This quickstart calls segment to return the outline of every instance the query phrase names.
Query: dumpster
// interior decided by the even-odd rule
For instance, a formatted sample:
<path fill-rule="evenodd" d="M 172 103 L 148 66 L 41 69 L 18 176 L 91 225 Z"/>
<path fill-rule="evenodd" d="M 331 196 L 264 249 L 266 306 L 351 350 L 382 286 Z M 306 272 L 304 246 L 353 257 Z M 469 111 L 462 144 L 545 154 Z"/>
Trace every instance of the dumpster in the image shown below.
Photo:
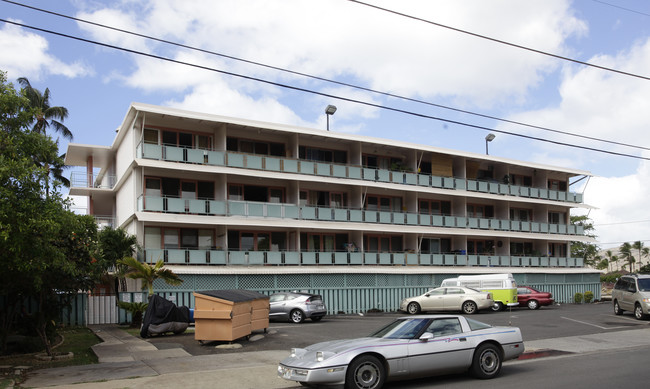
<path fill-rule="evenodd" d="M 230 341 L 250 335 L 252 331 L 262 329 L 266 330 L 269 325 L 269 297 L 256 291 L 238 290 L 218 290 L 194 292 L 195 302 L 194 314 L 195 328 L 195 340 L 204 341 Z"/>

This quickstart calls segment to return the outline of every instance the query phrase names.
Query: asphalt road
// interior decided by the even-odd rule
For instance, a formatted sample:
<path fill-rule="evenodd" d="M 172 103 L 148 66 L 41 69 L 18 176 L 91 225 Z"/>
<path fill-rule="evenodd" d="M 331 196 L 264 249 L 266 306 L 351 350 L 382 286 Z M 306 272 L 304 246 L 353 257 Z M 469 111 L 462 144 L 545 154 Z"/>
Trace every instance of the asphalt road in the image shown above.
<path fill-rule="evenodd" d="M 192 355 L 207 355 L 234 352 L 272 350 L 288 350 L 293 347 L 304 347 L 314 343 L 330 340 L 362 337 L 405 314 L 397 312 L 360 315 L 346 315 L 326 316 L 321 322 L 312 322 L 308 320 L 300 324 L 285 322 L 272 322 L 267 332 L 255 331 L 249 339 L 242 338 L 233 342 L 207 342 L 201 343 L 195 340 L 192 331 L 179 335 L 165 335 L 146 339 L 160 349 L 181 347 Z M 533 311 L 526 308 L 520 308 L 499 312 L 484 311 L 470 317 L 492 325 L 515 326 L 520 327 L 525 341 L 617 331 L 646 328 L 650 325 L 649 320 L 637 321 L 629 312 L 620 317 L 613 314 L 611 303 L 580 304 L 565 304 L 546 307 Z M 233 343 L 241 345 L 238 349 L 222 348 L 229 347 Z"/>

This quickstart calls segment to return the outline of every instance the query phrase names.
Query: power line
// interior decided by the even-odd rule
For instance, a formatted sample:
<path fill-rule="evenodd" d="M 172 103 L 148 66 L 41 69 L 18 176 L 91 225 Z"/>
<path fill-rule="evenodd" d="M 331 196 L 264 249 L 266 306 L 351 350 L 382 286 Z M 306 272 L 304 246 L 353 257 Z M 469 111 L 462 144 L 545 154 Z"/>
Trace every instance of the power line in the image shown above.
<path fill-rule="evenodd" d="M 599 65 L 598 65 L 551 53 L 525 46 L 502 40 L 464 30 L 428 20 L 375 5 L 356 0 L 348 0 L 348 1 L 404 17 L 458 32 L 483 39 L 498 43 L 517 48 L 551 57 L 599 69 L 624 75 L 650 81 L 650 77 L 627 72 L 620 70 Z"/>
<path fill-rule="evenodd" d="M 9 0 L 2 0 L 2 1 L 41 12 L 107 29 L 175 46 L 250 64 L 304 77 L 348 87 L 381 95 L 445 109 L 489 119 L 560 134 L 585 139 L 611 144 L 650 151 L 650 147 L 646 147 L 619 142 L 553 129 L 546 127 L 529 124 L 523 122 L 506 119 L 447 106 L 394 94 L 360 86 L 295 71 L 233 56 L 187 45 L 131 31 L 114 27 L 59 13 L 23 4 Z"/>
<path fill-rule="evenodd" d="M 650 17 L 650 14 L 649 14 L 631 9 L 620 6 L 606 2 L 598 0 L 592 0 L 592 1 L 605 5 L 623 10 L 634 13 Z"/>
<path fill-rule="evenodd" d="M 569 147 L 643 160 L 650 160 L 650 158 L 589 147 L 583 146 L 526 135 L 514 133 L 509 131 L 495 129 L 473 124 L 415 112 L 393 107 L 368 102 L 346 97 L 317 91 L 245 75 L 173 59 L 122 47 L 83 38 L 4 19 L 0 19 L 0 21 L 10 24 L 42 32 L 67 38 L 113 49 L 164 61 L 214 72 L 292 90 L 321 96 L 363 105 L 417 117 L 449 123 L 471 128 L 500 133 L 533 140 Z"/>

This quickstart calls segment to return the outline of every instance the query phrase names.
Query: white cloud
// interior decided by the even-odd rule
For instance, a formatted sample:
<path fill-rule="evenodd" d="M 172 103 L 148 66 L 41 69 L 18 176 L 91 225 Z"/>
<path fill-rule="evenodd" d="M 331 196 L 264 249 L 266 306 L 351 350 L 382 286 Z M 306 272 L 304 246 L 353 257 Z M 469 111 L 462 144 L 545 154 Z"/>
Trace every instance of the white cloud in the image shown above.
<path fill-rule="evenodd" d="M 4 28 L 0 28 L 0 54 L 0 69 L 7 71 L 9 81 L 21 77 L 26 77 L 31 80 L 38 80 L 48 75 L 60 75 L 70 78 L 85 76 L 91 73 L 91 69 L 80 62 L 65 63 L 49 53 L 49 44 L 42 36 L 29 32 L 17 26 L 5 24 Z"/>

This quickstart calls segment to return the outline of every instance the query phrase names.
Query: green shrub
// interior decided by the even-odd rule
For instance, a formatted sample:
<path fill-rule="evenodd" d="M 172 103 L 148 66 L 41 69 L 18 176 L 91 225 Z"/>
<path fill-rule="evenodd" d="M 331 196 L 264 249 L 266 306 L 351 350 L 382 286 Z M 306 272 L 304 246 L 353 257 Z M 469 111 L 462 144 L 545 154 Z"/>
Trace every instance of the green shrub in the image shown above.
<path fill-rule="evenodd" d="M 583 299 L 583 294 L 579 292 L 576 292 L 574 296 L 574 302 L 578 304 L 582 303 Z"/>
<path fill-rule="evenodd" d="M 586 303 L 590 303 L 593 301 L 594 297 L 594 295 L 592 291 L 586 291 L 584 294 L 584 302 Z"/>
<path fill-rule="evenodd" d="M 609 283 L 615 283 L 619 277 L 623 276 L 619 273 L 612 273 L 614 274 L 602 275 L 600 277 L 600 282 Z"/>

